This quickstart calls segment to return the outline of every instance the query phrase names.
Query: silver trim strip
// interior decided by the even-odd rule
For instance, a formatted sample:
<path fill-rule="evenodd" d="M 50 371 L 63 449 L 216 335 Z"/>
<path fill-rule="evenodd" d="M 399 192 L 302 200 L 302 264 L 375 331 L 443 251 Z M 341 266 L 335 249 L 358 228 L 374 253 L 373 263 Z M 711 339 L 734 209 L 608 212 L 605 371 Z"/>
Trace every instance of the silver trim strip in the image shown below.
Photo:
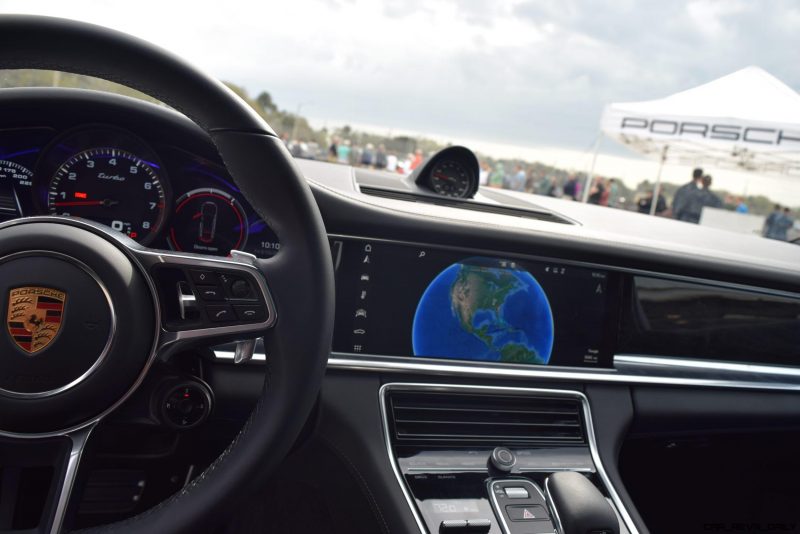
<path fill-rule="evenodd" d="M 800 376 L 783 368 L 767 366 L 750 366 L 742 364 L 725 364 L 718 366 L 718 362 L 618 355 L 614 360 L 623 362 L 617 370 L 581 370 L 562 367 L 534 367 L 525 369 L 520 366 L 494 366 L 424 360 L 415 358 L 385 357 L 373 356 L 366 357 L 334 353 L 327 363 L 331 369 L 389 373 L 418 374 L 437 376 L 461 376 L 475 378 L 508 379 L 536 379 L 581 382 L 667 385 L 701 387 L 793 391 L 800 391 Z M 745 373 L 726 368 L 740 365 L 748 369 Z M 687 362 L 696 362 L 693 366 L 683 364 Z M 640 358 L 647 358 L 648 362 L 639 361 Z"/>
<path fill-rule="evenodd" d="M 502 482 L 506 482 L 518 480 L 523 485 L 527 484 L 534 488 L 541 496 L 543 501 L 547 504 L 547 499 L 541 489 L 532 481 L 525 479 L 517 479 L 510 477 L 511 478 L 494 480 L 490 481 L 488 490 L 491 497 L 491 502 L 497 516 L 499 516 L 501 528 L 504 532 L 504 534 L 511 534 L 511 530 L 505 519 L 505 515 L 500 508 L 494 489 L 494 485 Z M 555 529 L 552 534 L 558 534 L 564 532 L 559 527 L 556 531 Z"/>
<path fill-rule="evenodd" d="M 399 471 L 399 467 L 392 451 L 388 421 L 386 398 L 386 393 L 393 390 L 408 391 L 427 391 L 481 393 L 494 393 L 524 395 L 545 395 L 578 398 L 581 402 L 585 420 L 587 437 L 591 455 L 598 474 L 620 515 L 631 534 L 639 534 L 630 515 L 623 505 L 622 501 L 611 482 L 605 470 L 598 451 L 588 398 L 582 393 L 577 391 L 529 388 L 464 385 L 456 385 L 421 383 L 386 383 L 379 389 L 379 399 L 386 449 L 392 469 L 410 508 L 422 533 L 426 532 L 425 526 L 419 514 Z"/>
<path fill-rule="evenodd" d="M 71 450 L 68 457 L 67 464 L 59 495 L 58 494 L 57 503 L 52 525 L 50 531 L 51 534 L 60 534 L 64 519 L 68 507 L 79 465 L 84 449 L 90 434 L 96 425 L 93 424 L 67 436 L 72 440 Z"/>
<path fill-rule="evenodd" d="M 595 473 L 595 469 L 582 467 L 571 468 L 565 467 L 543 467 L 541 468 L 523 468 L 519 469 L 514 473 L 547 473 L 564 472 Z M 486 468 L 438 468 L 416 467 L 410 467 L 405 470 L 409 473 L 448 473 L 471 472 L 486 472 Z"/>
<path fill-rule="evenodd" d="M 215 350 L 214 353 L 216 359 L 221 360 L 228 360 L 234 363 L 235 359 L 235 352 L 231 351 Z M 259 352 L 254 352 L 253 356 L 250 361 L 258 361 L 262 362 L 266 361 L 266 354 Z"/>
<path fill-rule="evenodd" d="M 333 353 L 328 361 L 328 369 L 390 373 L 423 374 L 433 376 L 463 376 L 494 379 L 536 379 L 604 383 L 643 384 L 790 391 L 800 391 L 800 368 L 711 361 L 706 360 L 633 355 L 614 355 L 614 369 L 586 369 L 559 367 L 535 367 L 509 364 L 497 365 L 414 358 L 371 356 Z M 231 351 L 215 350 L 217 360 L 233 360 L 235 354 Z M 265 361 L 265 354 L 256 352 L 252 361 Z"/>
<path fill-rule="evenodd" d="M 680 370 L 688 374 L 694 371 L 716 373 L 736 374 L 749 376 L 754 374 L 772 377 L 773 379 L 781 378 L 796 379 L 800 384 L 800 368 L 773 365 L 715 361 L 709 360 L 638 355 L 621 354 L 614 357 L 614 367 L 621 372 L 625 371 L 635 374 L 645 371 L 649 374 L 658 373 L 668 373 L 673 374 Z"/>
<path fill-rule="evenodd" d="M 556 528 L 559 533 L 563 533 L 564 532 L 558 510 L 552 497 L 549 488 L 549 481 L 550 477 L 545 478 L 545 499 L 550 509 L 552 515 L 554 519 L 553 523 L 555 524 Z"/>
<path fill-rule="evenodd" d="M 420 533 L 425 534 L 428 532 L 424 522 L 419 513 L 413 501 L 409 491 L 401 476 L 397 462 L 392 450 L 387 417 L 386 392 L 392 389 L 397 389 L 403 384 L 385 384 L 380 388 L 378 393 L 384 439 L 386 450 L 389 460 L 390 465 L 419 529 Z M 419 384 L 409 384 L 409 386 L 422 386 Z"/>
<path fill-rule="evenodd" d="M 104 295 L 109 308 L 110 315 L 109 334 L 105 344 L 100 354 L 93 364 L 83 373 L 72 381 L 62 386 L 51 390 L 29 393 L 0 388 L 0 394 L 15 398 L 25 398 L 32 399 L 49 397 L 66 391 L 76 386 L 88 378 L 102 363 L 106 358 L 111 347 L 117 327 L 117 317 L 111 296 L 107 288 L 94 271 L 81 261 L 61 253 L 43 250 L 28 250 L 7 255 L 0 259 L 0 263 L 23 257 L 34 256 L 50 256 L 75 265 L 81 269 L 94 280 Z M 69 294 L 65 293 L 69 299 Z"/>

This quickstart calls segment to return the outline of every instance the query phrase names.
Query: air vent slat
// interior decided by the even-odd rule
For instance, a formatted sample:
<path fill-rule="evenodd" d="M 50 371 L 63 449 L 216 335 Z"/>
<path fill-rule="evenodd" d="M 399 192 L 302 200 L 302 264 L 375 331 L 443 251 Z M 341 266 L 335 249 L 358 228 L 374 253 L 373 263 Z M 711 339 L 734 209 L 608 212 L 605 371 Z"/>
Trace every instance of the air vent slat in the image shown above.
<path fill-rule="evenodd" d="M 361 186 L 360 191 L 365 194 L 378 197 L 405 201 L 425 203 L 474 211 L 519 217 L 564 224 L 574 224 L 573 222 L 552 212 L 530 209 L 517 208 L 500 205 L 488 204 L 442 197 L 425 196 L 417 194 L 401 191 L 365 186 Z"/>
<path fill-rule="evenodd" d="M 500 444 L 530 445 L 561 444 L 566 445 L 585 444 L 585 438 L 581 407 L 579 399 L 569 398 L 427 392 L 390 392 L 389 415 L 395 441 L 399 444 L 423 444 L 457 446 L 461 444 L 496 446 Z"/>

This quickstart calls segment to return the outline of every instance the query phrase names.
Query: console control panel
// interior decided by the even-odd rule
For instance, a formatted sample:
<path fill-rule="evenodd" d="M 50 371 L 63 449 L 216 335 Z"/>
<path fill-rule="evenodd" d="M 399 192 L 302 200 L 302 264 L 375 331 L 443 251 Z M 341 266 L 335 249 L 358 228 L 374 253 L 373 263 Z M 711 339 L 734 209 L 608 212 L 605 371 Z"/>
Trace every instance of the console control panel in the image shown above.
<path fill-rule="evenodd" d="M 494 509 L 502 525 L 504 534 L 556 534 L 555 526 L 548 509 L 548 505 L 543 493 L 537 484 L 525 478 L 509 478 L 489 481 L 489 491 Z"/>

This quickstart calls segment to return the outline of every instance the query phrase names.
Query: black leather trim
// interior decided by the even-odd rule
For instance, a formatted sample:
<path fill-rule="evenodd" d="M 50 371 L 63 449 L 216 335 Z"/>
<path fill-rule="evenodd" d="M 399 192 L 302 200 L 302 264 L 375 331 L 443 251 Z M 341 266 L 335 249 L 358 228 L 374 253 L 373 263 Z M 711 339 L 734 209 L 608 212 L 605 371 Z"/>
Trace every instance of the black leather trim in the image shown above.
<path fill-rule="evenodd" d="M 586 384 L 585 393 L 589 400 L 592 413 L 597 448 L 607 475 L 613 485 L 640 534 L 650 534 L 625 487 L 619 472 L 619 457 L 620 451 L 634 417 L 634 410 L 630 389 L 626 386 L 617 386 Z"/>
<path fill-rule="evenodd" d="M 384 440 L 378 397 L 380 382 L 378 376 L 329 372 L 324 381 L 320 419 L 317 431 L 327 444 L 353 460 L 350 465 L 358 470 L 358 475 L 377 508 L 372 512 L 380 515 L 379 521 L 387 530 L 387 534 L 418 532 L 418 527 L 391 468 Z"/>

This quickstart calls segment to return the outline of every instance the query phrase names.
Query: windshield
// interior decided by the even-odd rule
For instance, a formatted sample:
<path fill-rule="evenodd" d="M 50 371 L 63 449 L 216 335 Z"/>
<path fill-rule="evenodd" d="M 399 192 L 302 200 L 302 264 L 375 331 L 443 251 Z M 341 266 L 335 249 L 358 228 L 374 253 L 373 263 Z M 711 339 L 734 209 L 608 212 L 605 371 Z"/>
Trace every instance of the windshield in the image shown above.
<path fill-rule="evenodd" d="M 402 179 L 440 149 L 450 145 L 466 145 L 478 155 L 480 186 L 530 194 L 532 203 L 557 212 L 568 202 L 606 207 L 610 218 L 619 210 L 783 241 L 800 238 L 796 217 L 800 209 L 800 68 L 797 58 L 797 29 L 800 25 L 800 6 L 793 2 L 691 0 L 679 2 L 625 2 L 589 0 L 533 1 L 520 0 L 466 1 L 326 0 L 281 2 L 140 2 L 127 10 L 114 3 L 88 1 L 0 1 L 0 12 L 42 14 L 85 20 L 136 35 L 176 53 L 224 81 L 269 122 L 294 156 L 365 168 Z M 100 89 L 147 98 L 124 87 L 70 74 L 39 71 L 0 72 L 0 86 L 61 86 Z"/>

